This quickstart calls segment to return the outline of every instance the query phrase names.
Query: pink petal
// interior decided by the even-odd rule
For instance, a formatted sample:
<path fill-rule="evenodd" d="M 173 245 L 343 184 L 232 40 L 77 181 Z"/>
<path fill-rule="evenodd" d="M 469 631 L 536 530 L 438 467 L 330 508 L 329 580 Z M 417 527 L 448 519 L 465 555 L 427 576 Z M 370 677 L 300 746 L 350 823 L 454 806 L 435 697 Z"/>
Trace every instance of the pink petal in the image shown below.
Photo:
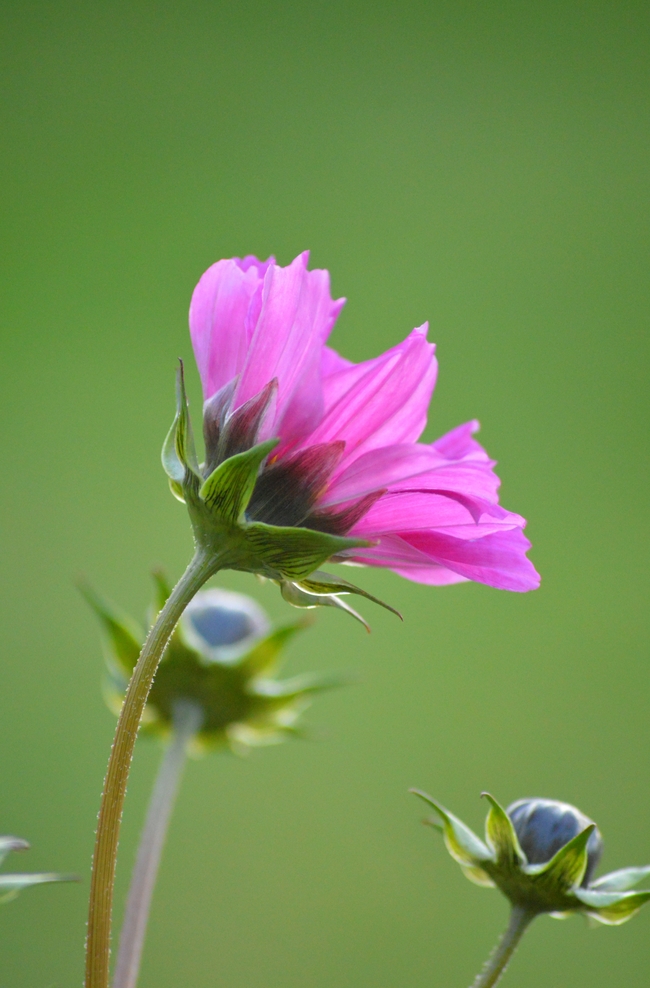
<path fill-rule="evenodd" d="M 480 445 L 471 438 L 471 431 L 478 427 L 478 423 L 468 423 L 429 446 L 424 444 L 408 444 L 392 445 L 363 454 L 335 476 L 322 499 L 322 505 L 330 505 L 361 496 L 373 490 L 384 488 L 395 491 L 416 487 L 436 491 L 452 491 L 466 496 L 496 503 L 499 479 L 492 469 L 494 465 Z M 445 441 L 462 431 L 467 433 L 470 441 L 463 444 L 465 458 L 453 459 L 449 456 L 453 441 L 445 447 Z M 446 450 L 446 456 L 441 452 L 441 448 Z"/>
<path fill-rule="evenodd" d="M 436 565 L 432 566 L 395 568 L 394 572 L 414 582 L 428 585 L 437 586 L 456 584 L 462 582 L 467 582 L 468 578 L 460 575 L 442 566 Z"/>
<path fill-rule="evenodd" d="M 349 463 L 367 451 L 391 444 L 411 442 L 418 438 L 424 428 L 429 401 L 435 382 L 437 368 L 432 345 L 426 342 L 426 326 L 415 330 L 400 344 L 379 357 L 335 372 L 324 380 L 325 413 L 322 421 L 310 438 L 310 442 L 326 442 L 343 439 L 346 443 L 345 463 Z"/>
<path fill-rule="evenodd" d="M 191 338 L 206 400 L 242 371 L 253 330 L 249 320 L 249 312 L 255 295 L 260 293 L 265 272 L 274 261 L 261 262 L 252 257 L 222 260 L 211 266 L 199 280 L 192 297 L 189 316 Z"/>
<path fill-rule="evenodd" d="M 324 346 L 322 351 L 321 364 L 321 373 L 323 378 L 327 377 L 334 373 L 352 366 L 352 362 L 343 357 L 330 347 Z"/>
<path fill-rule="evenodd" d="M 487 584 L 496 588 L 522 592 L 537 588 L 541 579 L 525 554 L 531 545 L 519 528 L 509 531 L 490 534 L 472 541 L 456 538 L 436 532 L 424 532 L 402 533 L 403 539 L 430 557 L 432 561 L 447 568 L 468 579 Z"/>
<path fill-rule="evenodd" d="M 320 385 L 320 363 L 322 347 L 344 302 L 331 300 L 328 271 L 321 270 L 307 271 L 308 252 L 304 252 L 285 268 L 274 266 L 268 269 L 265 276 L 259 316 L 247 353 L 234 401 L 234 408 L 259 392 L 270 379 L 276 378 L 278 382 L 277 418 L 274 429 L 280 429 L 283 439 L 290 441 L 312 429 L 322 414 L 323 406 Z"/>

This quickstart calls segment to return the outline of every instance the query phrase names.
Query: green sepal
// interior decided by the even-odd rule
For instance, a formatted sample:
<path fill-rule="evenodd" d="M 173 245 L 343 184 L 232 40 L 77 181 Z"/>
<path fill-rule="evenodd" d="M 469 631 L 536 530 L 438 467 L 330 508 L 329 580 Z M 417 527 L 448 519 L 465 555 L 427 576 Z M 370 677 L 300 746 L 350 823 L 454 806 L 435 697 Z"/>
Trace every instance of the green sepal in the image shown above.
<path fill-rule="evenodd" d="M 352 594 L 359 595 L 381 606 L 394 614 L 403 622 L 403 617 L 399 611 L 375 596 L 349 582 L 319 570 L 311 573 L 309 577 L 300 581 L 301 588 L 308 592 L 317 596 L 335 594 Z"/>
<path fill-rule="evenodd" d="M 33 885 L 51 883 L 79 881 L 78 876 L 52 873 L 33 873 L 31 874 L 18 874 L 0 875 L 0 903 L 4 903 L 9 901 L 16 897 L 22 890 Z"/>
<path fill-rule="evenodd" d="M 494 862 L 494 856 L 489 849 L 472 830 L 440 804 L 423 791 L 416 789 L 408 790 L 419 797 L 435 809 L 442 821 L 445 844 L 451 856 L 463 867 L 472 869 L 487 861 Z"/>
<path fill-rule="evenodd" d="M 28 850 L 30 846 L 28 842 L 20 838 L 9 836 L 0 836 L 0 865 L 11 851 L 17 851 Z"/>
<path fill-rule="evenodd" d="M 485 826 L 486 842 L 494 852 L 498 866 L 506 866 L 512 869 L 527 861 L 521 848 L 512 822 L 503 808 L 493 796 L 487 792 L 480 794 L 487 799 L 490 804 Z"/>
<path fill-rule="evenodd" d="M 650 891 L 628 892 L 608 892 L 582 888 L 574 890 L 574 895 L 586 908 L 587 914 L 593 919 L 606 925 L 620 925 L 633 917 L 650 898 Z"/>
<path fill-rule="evenodd" d="M 98 617 L 105 631 L 110 649 L 110 658 L 118 664 L 120 671 L 130 675 L 138 660 L 142 646 L 143 637 L 141 629 L 130 617 L 122 612 L 101 595 L 86 580 L 80 580 L 77 585 L 81 593 Z"/>
<path fill-rule="evenodd" d="M 461 869 L 466 878 L 478 886 L 492 888 L 496 887 L 495 883 L 489 875 L 481 868 L 477 866 L 471 866 L 461 865 Z"/>
<path fill-rule="evenodd" d="M 650 874 L 650 866 L 643 866 L 639 867 L 630 867 L 618 870 L 605 875 L 589 883 L 589 889 L 605 892 L 622 892 L 631 889 Z"/>
<path fill-rule="evenodd" d="M 543 895 L 564 894 L 569 890 L 578 887 L 583 880 L 588 861 L 587 846 L 588 841 L 596 826 L 593 822 L 559 850 L 550 861 L 540 865 L 528 865 L 523 867 L 527 874 L 535 877 L 535 886 Z"/>
<path fill-rule="evenodd" d="M 255 677 L 271 675 L 278 668 L 278 660 L 283 649 L 296 633 L 310 627 L 311 621 L 306 619 L 279 627 L 255 645 L 238 664 L 245 679 L 254 679 Z"/>
<path fill-rule="evenodd" d="M 279 444 L 279 438 L 268 440 L 229 458 L 219 464 L 203 484 L 198 494 L 205 503 L 208 509 L 227 525 L 234 525 L 243 520 L 243 515 L 252 495 L 260 466 L 265 457 Z"/>
<path fill-rule="evenodd" d="M 349 549 L 369 546 L 373 544 L 367 540 L 341 537 L 306 528 L 275 526 L 259 522 L 247 525 L 245 530 L 248 543 L 258 557 L 272 570 L 291 580 L 299 581 L 310 575 L 322 563 L 331 556 Z"/>
<path fill-rule="evenodd" d="M 186 486 L 197 488 L 201 478 L 195 447 L 185 387 L 183 362 L 179 361 L 176 383 L 176 399 L 177 411 L 171 427 L 163 445 L 162 454 L 162 464 L 169 478 L 173 493 L 181 500 L 185 500 L 184 495 Z"/>
<path fill-rule="evenodd" d="M 297 698 L 351 684 L 350 678 L 335 674 L 304 673 L 286 680 L 259 679 L 250 683 L 247 688 L 248 694 L 270 700 L 280 700 L 283 704 Z"/>
<path fill-rule="evenodd" d="M 367 632 L 370 633 L 370 626 L 361 615 L 338 596 L 334 594 L 310 594 L 301 589 L 301 584 L 289 581 L 281 581 L 280 586 L 282 597 L 290 604 L 295 607 L 310 609 L 323 606 L 330 606 L 343 610 L 364 626 Z"/>

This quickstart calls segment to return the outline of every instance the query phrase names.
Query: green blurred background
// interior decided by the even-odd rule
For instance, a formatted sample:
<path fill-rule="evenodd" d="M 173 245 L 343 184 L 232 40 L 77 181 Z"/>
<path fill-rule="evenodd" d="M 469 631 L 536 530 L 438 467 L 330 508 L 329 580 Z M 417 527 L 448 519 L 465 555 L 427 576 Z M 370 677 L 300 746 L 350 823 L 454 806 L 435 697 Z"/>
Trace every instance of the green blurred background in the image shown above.
<path fill-rule="evenodd" d="M 178 577 L 192 548 L 185 512 L 169 494 L 158 453 L 172 416 L 175 359 L 188 358 L 195 415 L 200 397 L 185 321 L 190 295 L 201 272 L 217 258 L 251 252 L 287 263 L 303 248 L 332 273 L 333 291 L 350 298 L 332 340 L 352 360 L 375 356 L 428 317 L 442 366 L 426 435 L 430 438 L 477 415 L 484 444 L 499 461 L 505 506 L 526 515 L 543 588 L 524 597 L 470 584 L 438 589 L 413 585 L 388 572 L 365 571 L 360 582 L 404 611 L 405 623 L 365 603 L 373 635 L 337 613 L 324 613 L 289 653 L 288 669 L 340 669 L 358 674 L 362 684 L 320 699 L 308 715 L 318 740 L 261 751 L 244 761 L 217 755 L 189 766 L 157 889 L 141 987 L 462 988 L 471 981 L 507 918 L 504 900 L 465 881 L 406 789 L 425 787 L 478 829 L 486 811 L 478 792 L 487 787 L 505 802 L 530 794 L 573 801 L 599 822 L 606 838 L 606 868 L 650 861 L 648 722 L 647 332 L 649 8 L 641 2 L 384 2 L 277 3 L 6 2 L 2 8 L 3 448 L 2 650 L 0 831 L 28 837 L 34 849 L 14 865 L 79 871 L 84 885 L 33 889 L 0 913 L 0 984 L 5 988 L 64 988 L 81 984 L 88 875 L 96 812 L 114 721 L 101 702 L 99 628 L 72 585 L 80 571 L 135 615 L 144 612 L 154 563 Z M 510 986 L 648 984 L 650 910 L 619 930 L 539 920 L 506 977 Z M 144 740 L 137 749 L 120 849 L 120 904 L 159 750 Z M 290 616 L 276 591 L 242 575 L 224 574 L 222 584 L 252 592 L 278 619 Z"/>

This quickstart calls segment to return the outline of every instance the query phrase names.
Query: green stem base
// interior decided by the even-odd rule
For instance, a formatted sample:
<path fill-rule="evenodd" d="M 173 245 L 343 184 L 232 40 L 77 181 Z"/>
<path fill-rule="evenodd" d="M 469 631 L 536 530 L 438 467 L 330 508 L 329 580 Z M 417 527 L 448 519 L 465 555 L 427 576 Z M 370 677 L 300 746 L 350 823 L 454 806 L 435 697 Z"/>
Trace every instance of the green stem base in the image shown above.
<path fill-rule="evenodd" d="M 86 969 L 85 988 L 109 988 L 110 945 L 113 897 L 118 842 L 127 783 L 136 739 L 142 715 L 155 674 L 170 637 L 186 606 L 204 584 L 219 568 L 219 560 L 214 554 L 197 549 L 192 561 L 174 589 L 147 637 L 130 682 L 117 726 L 106 775 L 98 819 L 91 882 L 86 949 Z"/>
<path fill-rule="evenodd" d="M 493 988 L 500 980 L 526 929 L 535 917 L 536 913 L 517 906 L 513 906 L 508 926 L 501 939 L 490 956 L 483 969 L 472 984 L 471 988 Z"/>

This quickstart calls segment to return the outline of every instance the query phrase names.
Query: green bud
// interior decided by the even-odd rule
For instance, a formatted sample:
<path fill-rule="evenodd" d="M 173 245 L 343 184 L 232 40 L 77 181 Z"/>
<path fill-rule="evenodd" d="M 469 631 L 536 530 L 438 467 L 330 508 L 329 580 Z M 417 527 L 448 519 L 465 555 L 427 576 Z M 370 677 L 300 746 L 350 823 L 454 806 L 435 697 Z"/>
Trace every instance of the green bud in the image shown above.
<path fill-rule="evenodd" d="M 650 866 L 624 869 L 591 881 L 591 876 L 602 851 L 602 840 L 596 825 L 574 807 L 557 801 L 537 799 L 519 800 L 506 810 L 488 793 L 483 794 L 490 803 L 483 842 L 462 822 L 424 792 L 411 790 L 435 810 L 448 850 L 469 879 L 480 885 L 498 887 L 513 905 L 533 914 L 548 913 L 559 919 L 576 911 L 606 925 L 619 925 L 633 916 L 650 897 L 650 891 L 630 892 L 631 888 L 650 874 Z M 436 825 L 436 819 L 425 821 Z"/>
<path fill-rule="evenodd" d="M 279 743 L 300 733 L 299 719 L 316 692 L 343 684 L 340 678 L 304 674 L 284 681 L 275 678 L 285 645 L 308 624 L 301 621 L 273 629 L 265 612 L 254 600 L 242 594 L 220 589 L 208 589 L 198 593 L 187 607 L 167 647 L 152 686 L 142 720 L 142 731 L 166 738 L 173 728 L 174 711 L 180 701 L 200 708 L 202 719 L 194 744 L 195 753 L 223 746 L 241 754 L 256 746 Z M 145 637 L 145 628 L 136 631 L 137 625 L 85 585 L 82 590 L 101 621 L 105 634 L 108 679 L 106 697 L 109 707 L 119 714 L 130 675 Z M 169 587 L 163 575 L 155 573 L 156 600 L 150 616 L 152 622 L 169 594 Z"/>

